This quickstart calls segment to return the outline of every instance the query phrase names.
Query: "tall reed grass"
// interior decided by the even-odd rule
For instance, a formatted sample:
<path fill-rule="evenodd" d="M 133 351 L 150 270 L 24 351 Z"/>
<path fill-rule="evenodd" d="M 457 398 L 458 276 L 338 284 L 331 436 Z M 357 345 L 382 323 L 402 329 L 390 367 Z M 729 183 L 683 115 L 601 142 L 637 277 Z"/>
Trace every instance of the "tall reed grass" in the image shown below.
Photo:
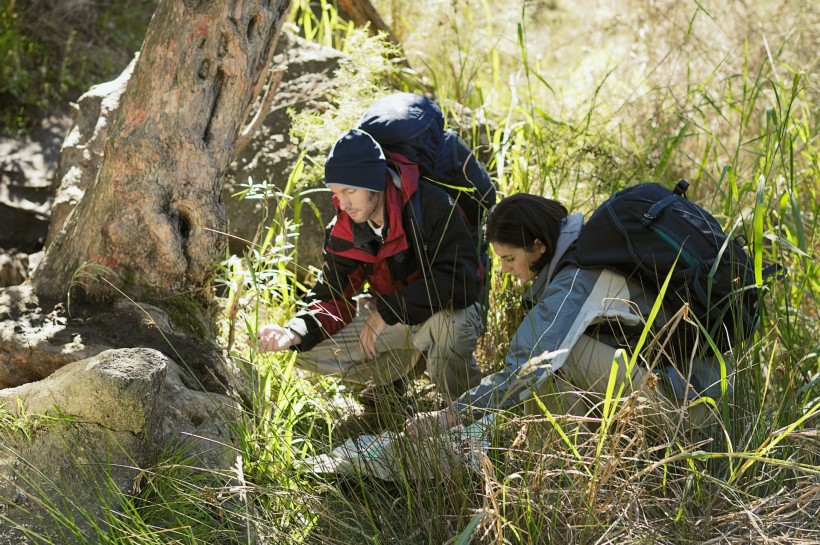
<path fill-rule="evenodd" d="M 630 11 L 606 23 L 607 7 L 592 2 L 573 7 L 547 2 L 512 8 L 483 1 L 383 5 L 419 73 L 413 79 L 377 70 L 344 89 L 322 120 L 302 120 L 300 140 L 312 146 L 284 189 L 253 183 L 244 196 L 274 203 L 264 227 L 245 257 L 228 257 L 223 267 L 224 339 L 234 358 L 259 370 L 254 399 L 238 427 L 241 461 L 230 485 L 201 487 L 191 469 L 173 462 L 151 470 L 149 491 L 127 499 L 99 543 L 490 543 L 806 543 L 820 541 L 820 327 L 817 314 L 820 274 L 817 264 L 820 100 L 816 88 L 818 11 L 809 4 L 716 7 L 701 3 L 629 2 Z M 364 414 L 345 385 L 295 370 L 293 354 L 257 354 L 252 341 L 260 323 L 285 321 L 296 309 L 306 266 L 298 256 L 299 222 L 307 203 L 327 196 L 310 189 L 311 165 L 320 165 L 331 127 L 345 128 L 394 76 L 405 89 L 432 89 L 449 119 L 485 160 L 503 196 L 524 191 L 557 198 L 571 209 L 588 213 L 614 190 L 642 181 L 672 182 L 683 176 L 693 182 L 693 198 L 748 241 L 761 287 L 762 323 L 753 339 L 723 357 L 735 374 L 732 394 L 702 403 L 713 413 L 711 426 L 691 432 L 675 413 L 666 414 L 613 379 L 600 410 L 583 418 L 552 412 L 544 405 L 532 415 L 500 414 L 477 468 L 456 464 L 429 465 L 409 450 L 396 470 L 403 477 L 392 483 L 361 475 L 332 477 L 305 471 L 299 460 L 328 451 L 353 435 L 400 428 L 407 399 L 397 400 L 396 415 Z M 476 353 L 486 372 L 498 369 L 521 313 L 516 287 L 496 269 L 490 279 L 487 330 Z M 298 4 L 294 17 L 301 34 L 321 44 L 385 53 L 376 40 L 360 38 L 325 1 L 318 5 Z M 205 492 L 232 499 L 228 511 L 201 509 Z M 773 262 L 784 267 L 782 278 L 764 284 L 761 271 Z M 420 409 L 442 406 L 440 399 L 422 395 L 410 400 Z M 241 533 L 214 524 L 214 517 L 238 521 Z M 768 21 L 772 32 L 746 30 Z M 355 64 L 344 77 L 356 80 Z M 193 531 L 199 526 L 223 532 Z"/>
<path fill-rule="evenodd" d="M 746 237 L 756 264 L 765 316 L 756 338 L 725 357 L 735 372 L 733 394 L 710 404 L 716 423 L 694 436 L 672 427 L 662 433 L 645 426 L 640 415 L 650 409 L 633 396 L 618 395 L 620 385 L 612 384 L 597 436 L 574 435 L 572 418 L 549 413 L 524 419 L 514 416 L 498 426 L 496 442 L 483 470 L 444 495 L 458 501 L 449 507 L 417 494 L 417 487 L 406 482 L 404 492 L 371 482 L 355 496 L 362 513 L 342 511 L 345 521 L 387 517 L 379 530 L 365 524 L 359 539 L 405 543 L 476 542 L 706 542 L 722 535 L 728 539 L 755 541 L 818 538 L 818 444 L 815 431 L 818 415 L 817 273 L 812 257 L 817 253 L 817 96 L 810 75 L 787 63 L 800 58 L 809 70 L 814 67 L 799 48 L 790 49 L 793 34 L 806 34 L 797 24 L 774 46 L 775 36 L 745 35 L 746 40 L 721 36 L 713 49 L 706 37 L 719 16 L 703 5 L 675 8 L 675 17 L 667 21 L 658 13 L 646 13 L 666 34 L 641 45 L 647 52 L 659 45 L 654 65 L 642 66 L 640 85 L 624 92 L 629 64 L 612 60 L 584 90 L 570 89 L 531 49 L 538 18 L 522 12 L 514 40 L 494 34 L 503 17 L 480 17 L 482 4 L 476 4 L 473 19 L 450 13 L 437 20 L 448 31 L 439 45 L 449 53 L 421 58 L 441 104 L 466 104 L 472 111 L 444 108 L 474 145 L 487 147 L 486 160 L 503 194 L 530 192 L 560 198 L 571 208 L 588 212 L 613 191 L 640 181 L 671 182 L 682 176 L 694 181 L 696 200 L 720 218 L 726 228 Z M 480 352 L 487 370 L 498 368 L 514 322 L 516 294 L 505 278 L 495 275 L 491 280 L 489 324 Z M 388 523 L 398 512 L 405 527 L 416 509 L 426 513 L 431 503 L 445 509 L 432 516 L 447 519 L 451 527 L 422 526 L 421 534 L 397 536 Z M 775 262 L 788 271 L 780 279 L 764 284 L 760 271 Z M 680 25 L 681 10 L 689 14 L 688 24 Z M 569 60 L 586 67 L 583 55 Z M 558 102 L 573 91 L 573 101 Z M 391 494 L 397 499 L 382 505 Z"/>

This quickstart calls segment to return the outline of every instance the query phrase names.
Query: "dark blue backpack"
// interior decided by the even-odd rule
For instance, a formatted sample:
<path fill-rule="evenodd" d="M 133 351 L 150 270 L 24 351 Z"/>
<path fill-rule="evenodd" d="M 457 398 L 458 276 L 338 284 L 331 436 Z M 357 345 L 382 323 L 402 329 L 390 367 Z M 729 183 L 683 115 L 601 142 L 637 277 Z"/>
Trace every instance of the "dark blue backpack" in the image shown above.
<path fill-rule="evenodd" d="M 753 263 L 741 245 L 741 237 L 729 238 L 715 218 L 702 208 L 684 197 L 689 184 L 683 179 L 671 191 L 655 183 L 640 184 L 615 193 L 590 215 L 575 245 L 572 261 L 583 267 L 604 267 L 614 269 L 629 277 L 635 275 L 657 290 L 672 272 L 666 300 L 689 302 L 691 311 L 722 352 L 730 348 L 736 343 L 751 336 L 758 325 L 758 287 L 755 283 Z"/>
<path fill-rule="evenodd" d="M 480 227 L 486 212 L 496 203 L 496 191 L 489 174 L 466 143 L 453 131 L 444 129 L 444 116 L 438 105 L 427 97 L 413 93 L 399 92 L 380 98 L 364 113 L 357 126 L 372 136 L 386 152 L 398 153 L 419 166 L 421 180 L 437 184 L 454 199 L 463 212 L 477 246 L 481 245 Z"/>

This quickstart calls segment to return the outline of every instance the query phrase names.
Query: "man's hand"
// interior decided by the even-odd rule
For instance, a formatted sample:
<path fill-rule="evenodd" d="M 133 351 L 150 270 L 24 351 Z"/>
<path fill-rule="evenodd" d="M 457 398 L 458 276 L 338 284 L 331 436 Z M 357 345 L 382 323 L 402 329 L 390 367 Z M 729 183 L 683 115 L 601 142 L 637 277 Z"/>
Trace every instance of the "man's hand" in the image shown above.
<path fill-rule="evenodd" d="M 413 417 L 407 419 L 405 423 L 405 431 L 408 436 L 415 439 L 423 437 L 430 437 L 440 432 L 451 428 L 458 424 L 458 417 L 449 407 L 441 410 L 437 411 L 419 413 Z"/>
<path fill-rule="evenodd" d="M 360 342 L 365 355 L 370 358 L 375 358 L 377 354 L 375 345 L 378 337 L 387 325 L 374 305 L 367 305 L 371 313 L 365 322 L 360 332 Z"/>
<path fill-rule="evenodd" d="M 290 330 L 281 326 L 273 324 L 269 324 L 261 327 L 258 332 L 258 348 L 259 352 L 266 352 L 271 351 L 276 352 L 284 350 L 301 343 L 301 337 Z"/>

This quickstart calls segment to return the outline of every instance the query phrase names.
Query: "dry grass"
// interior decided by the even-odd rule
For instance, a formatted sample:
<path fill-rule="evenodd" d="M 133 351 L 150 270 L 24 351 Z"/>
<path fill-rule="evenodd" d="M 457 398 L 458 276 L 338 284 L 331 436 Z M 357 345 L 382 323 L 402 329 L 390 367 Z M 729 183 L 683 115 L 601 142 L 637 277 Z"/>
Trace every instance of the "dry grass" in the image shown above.
<path fill-rule="evenodd" d="M 534 415 L 502 414 L 478 470 L 435 468 L 432 480 L 413 478 L 427 469 L 409 455 L 399 468 L 409 477 L 395 484 L 368 478 L 321 477 L 299 471 L 298 459 L 334 448 L 347 436 L 399 427 L 408 401 L 425 410 L 443 405 L 417 382 L 416 394 L 399 398 L 390 414 L 363 414 L 340 384 L 294 372 L 291 358 L 242 353 L 263 371 L 258 398 L 240 428 L 253 526 L 272 543 L 506 544 L 511 543 L 635 544 L 656 543 L 820 543 L 820 437 L 817 432 L 820 379 L 817 309 L 820 280 L 817 231 L 820 98 L 816 92 L 820 12 L 813 2 L 691 2 L 627 0 L 615 12 L 608 2 L 435 0 L 413 3 L 382 0 L 376 3 L 403 42 L 410 61 L 453 118 L 461 116 L 465 136 L 478 144 L 503 194 L 524 191 L 559 197 L 572 209 L 587 212 L 615 189 L 639 181 L 687 178 L 696 182 L 693 196 L 730 226 L 739 218 L 761 264 L 784 263 L 791 273 L 768 292 L 761 335 L 731 356 L 738 373 L 734 395 L 718 408 L 714 426 L 693 431 L 679 425 L 678 416 L 635 396 L 608 400 L 616 410 L 611 418 L 594 411 L 584 418 L 540 412 Z M 521 313 L 515 288 L 497 274 L 491 278 L 488 329 L 476 355 L 487 371 L 498 369 Z M 258 281 L 268 265 L 251 257 L 244 263 L 253 279 L 243 293 L 242 313 L 232 317 L 253 330 L 261 315 L 284 317 L 295 308 L 294 288 L 286 280 Z M 172 488 L 156 509 L 164 523 L 190 524 L 178 502 L 197 502 Z M 121 535 L 141 535 L 143 544 L 164 542 L 133 512 L 133 524 L 121 527 Z M 277 257 L 297 258 L 283 248 L 267 249 Z M 353 90 L 337 104 L 357 105 Z"/>

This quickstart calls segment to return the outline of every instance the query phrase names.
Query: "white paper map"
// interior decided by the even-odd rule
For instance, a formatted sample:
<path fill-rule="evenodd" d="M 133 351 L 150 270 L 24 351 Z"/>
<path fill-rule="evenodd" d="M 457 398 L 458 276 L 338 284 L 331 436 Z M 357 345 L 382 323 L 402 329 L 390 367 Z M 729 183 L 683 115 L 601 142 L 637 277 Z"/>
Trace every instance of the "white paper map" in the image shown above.
<path fill-rule="evenodd" d="M 308 470 L 317 473 L 333 473 L 353 475 L 364 475 L 397 482 L 406 479 L 431 479 L 437 473 L 448 473 L 456 464 L 477 469 L 489 446 L 489 434 L 496 416 L 492 413 L 466 427 L 461 425 L 456 426 L 435 436 L 416 440 L 411 439 L 402 432 L 387 431 L 377 435 L 363 435 L 349 439 L 329 453 L 307 458 L 300 463 Z M 407 475 L 408 471 L 414 471 L 413 475 Z"/>

